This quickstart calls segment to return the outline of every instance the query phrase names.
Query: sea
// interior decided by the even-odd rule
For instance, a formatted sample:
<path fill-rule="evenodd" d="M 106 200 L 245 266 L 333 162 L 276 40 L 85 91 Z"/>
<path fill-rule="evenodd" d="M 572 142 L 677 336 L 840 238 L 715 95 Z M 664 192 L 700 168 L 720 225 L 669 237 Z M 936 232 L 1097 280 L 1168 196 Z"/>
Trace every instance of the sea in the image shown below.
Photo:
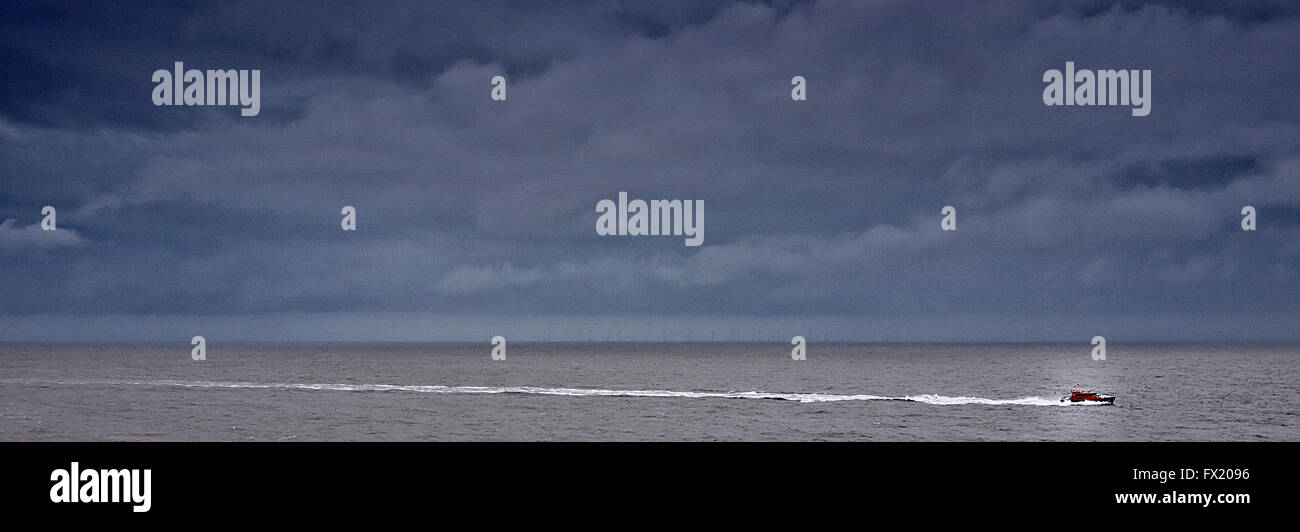
<path fill-rule="evenodd" d="M 1300 344 L 1108 344 L 1105 360 L 1094 360 L 1090 344 L 808 344 L 806 360 L 792 360 L 789 345 L 778 343 L 510 343 L 504 360 L 491 359 L 491 343 L 208 343 L 204 360 L 192 360 L 190 343 L 0 343 L 0 440 L 9 441 L 1105 441 L 1300 441 Z M 1117 397 L 1113 405 L 1060 401 L 1076 385 Z"/>

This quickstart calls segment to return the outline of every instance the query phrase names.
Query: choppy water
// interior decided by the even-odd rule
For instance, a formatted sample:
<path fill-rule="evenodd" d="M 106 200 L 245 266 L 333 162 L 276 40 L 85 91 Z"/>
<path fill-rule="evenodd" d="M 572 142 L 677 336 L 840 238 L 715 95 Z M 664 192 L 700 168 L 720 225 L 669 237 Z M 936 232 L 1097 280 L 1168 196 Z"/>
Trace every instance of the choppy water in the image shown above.
<path fill-rule="evenodd" d="M 486 344 L 208 344 L 208 361 L 191 361 L 188 344 L 0 344 L 0 440 L 968 440 L 1300 440 L 1295 418 L 1300 410 L 1300 345 L 1109 345 L 1106 361 L 1092 361 L 1090 345 L 892 344 L 811 344 L 807 361 L 791 361 L 783 344 L 511 344 L 506 361 L 491 362 Z M 1074 383 L 1117 395 L 1115 406 L 1061 403 L 1058 398 Z"/>

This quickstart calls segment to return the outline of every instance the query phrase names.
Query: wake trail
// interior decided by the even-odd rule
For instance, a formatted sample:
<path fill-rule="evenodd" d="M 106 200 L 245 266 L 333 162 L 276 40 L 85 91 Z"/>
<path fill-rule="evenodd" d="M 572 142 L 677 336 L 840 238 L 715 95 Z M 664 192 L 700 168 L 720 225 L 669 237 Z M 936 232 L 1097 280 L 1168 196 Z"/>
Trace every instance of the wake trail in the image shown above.
<path fill-rule="evenodd" d="M 84 386 L 97 385 L 171 387 L 221 389 L 268 389 L 355 392 L 403 392 L 445 394 L 510 394 L 585 397 L 685 398 L 692 399 L 755 399 L 788 401 L 802 403 L 894 401 L 942 405 L 1015 405 L 1038 406 L 1083 406 L 1102 403 L 1088 401 L 1075 403 L 1062 402 L 1058 399 L 1033 396 L 1011 399 L 995 399 L 965 396 L 947 396 L 932 394 L 897 396 L 886 396 L 863 394 L 802 393 L 785 393 L 754 391 L 686 391 L 510 386 L 498 387 L 476 386 L 305 383 L 167 380 L 38 380 L 0 379 L 0 383 L 10 384 L 52 386 Z"/>

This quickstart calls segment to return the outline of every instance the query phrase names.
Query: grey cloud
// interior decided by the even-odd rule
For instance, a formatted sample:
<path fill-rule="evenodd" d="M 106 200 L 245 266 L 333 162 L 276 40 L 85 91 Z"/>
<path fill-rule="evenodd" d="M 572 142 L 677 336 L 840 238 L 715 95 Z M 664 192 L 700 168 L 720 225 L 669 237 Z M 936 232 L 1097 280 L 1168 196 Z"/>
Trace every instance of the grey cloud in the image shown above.
<path fill-rule="evenodd" d="M 0 287 L 0 313 L 26 314 L 77 309 L 85 313 L 498 312 L 488 294 L 505 295 L 512 311 L 540 315 L 948 315 L 1145 312 L 1174 316 L 1214 307 L 1263 314 L 1300 311 L 1284 294 L 1296 289 L 1300 198 L 1300 112 L 1292 103 L 1300 72 L 1278 56 L 1300 48 L 1300 18 L 1284 7 L 1235 10 L 1210 4 L 1010 3 L 946 6 L 942 17 L 906 2 L 825 1 L 788 4 L 687 2 L 675 10 L 599 2 L 550 8 L 504 2 L 426 6 L 403 12 L 344 3 L 296 14 L 280 4 L 255 2 L 181 9 L 159 43 L 142 37 L 91 56 L 135 72 L 166 58 L 265 68 L 265 121 L 148 106 L 148 83 L 129 85 L 131 121 L 75 98 L 0 105 L 0 218 L 25 219 L 51 201 L 90 245 L 48 263 L 13 253 L 0 258 L 14 280 Z M 1120 108 L 1049 108 L 1041 105 L 1041 73 L 1068 60 L 1086 67 L 1153 68 L 1156 81 L 1152 116 L 1139 119 Z M 703 199 L 707 206 L 705 247 L 685 249 L 680 238 L 614 238 L 594 235 L 595 203 L 620 191 L 641 198 Z M 48 67 L 66 53 L 32 41 L 7 51 L 41 48 L 34 67 L 64 87 L 68 74 Z M 1246 235 L 1237 227 L 1242 204 L 1260 207 L 1261 231 Z M 191 32 L 214 43 L 211 56 L 182 45 L 170 32 Z M 809 78 L 809 101 L 790 102 L 788 81 L 795 74 Z M 489 78 L 509 75 L 509 101 L 488 100 Z M 339 207 L 357 206 L 360 231 L 338 231 Z M 959 231 L 939 232 L 939 208 L 957 206 Z M 85 123 L 52 115 L 87 106 Z M 81 42 L 101 42 L 102 36 L 68 29 Z"/>
<path fill-rule="evenodd" d="M 18 251 L 26 249 L 44 249 L 64 247 L 75 247 L 83 245 L 85 241 L 75 230 L 63 228 L 52 231 L 43 230 L 38 223 L 21 227 L 16 219 L 7 219 L 0 223 L 0 250 L 11 251 Z"/>
<path fill-rule="evenodd" d="M 490 266 L 480 268 L 465 266 L 457 266 L 442 277 L 437 286 L 439 290 L 456 293 L 463 292 L 474 292 L 486 289 L 500 289 L 521 286 L 525 286 L 538 282 L 542 277 L 542 273 L 534 269 L 516 269 L 508 262 L 494 267 Z"/>

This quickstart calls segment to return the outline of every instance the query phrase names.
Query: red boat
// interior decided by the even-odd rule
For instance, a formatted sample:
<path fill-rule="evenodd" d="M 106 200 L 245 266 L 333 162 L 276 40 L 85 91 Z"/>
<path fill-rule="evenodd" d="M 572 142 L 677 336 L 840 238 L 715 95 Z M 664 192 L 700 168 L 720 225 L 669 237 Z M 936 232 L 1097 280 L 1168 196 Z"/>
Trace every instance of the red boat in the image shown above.
<path fill-rule="evenodd" d="M 1085 391 L 1081 390 L 1077 387 L 1071 391 L 1069 396 L 1061 399 L 1062 402 L 1068 401 L 1073 402 L 1083 402 L 1087 401 L 1098 402 L 1109 404 L 1113 404 L 1115 397 L 1110 395 L 1106 395 L 1100 394 L 1094 391 Z"/>

